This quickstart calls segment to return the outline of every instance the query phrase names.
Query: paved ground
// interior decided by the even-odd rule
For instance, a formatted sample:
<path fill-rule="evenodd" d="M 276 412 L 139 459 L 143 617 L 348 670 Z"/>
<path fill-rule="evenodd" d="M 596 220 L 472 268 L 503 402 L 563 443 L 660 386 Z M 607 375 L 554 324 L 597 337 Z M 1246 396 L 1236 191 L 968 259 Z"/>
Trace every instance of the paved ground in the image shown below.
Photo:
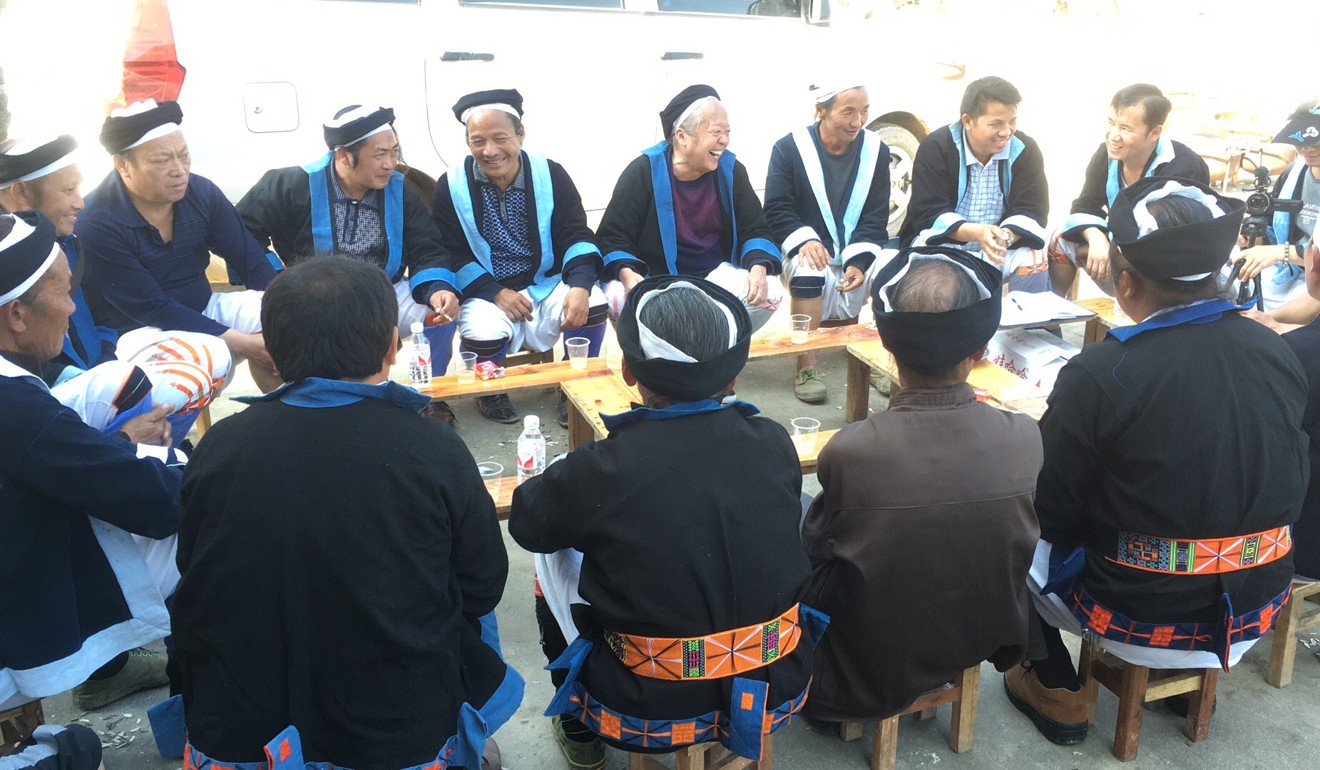
<path fill-rule="evenodd" d="M 1294 685 L 1279 691 L 1265 684 L 1269 637 L 1249 653 L 1231 676 L 1221 677 L 1218 708 L 1209 740 L 1192 745 L 1181 735 L 1181 720 L 1162 708 L 1147 712 L 1139 757 L 1129 767 L 1186 767 L 1242 768 L 1316 767 L 1316 726 L 1320 724 L 1320 660 L 1300 648 Z M 987 664 L 982 671 L 976 745 L 972 752 L 956 756 L 946 746 L 949 706 L 942 707 L 936 720 L 920 723 L 906 719 L 900 732 L 899 767 L 999 768 L 1004 767 L 1079 768 L 1119 766 L 1110 754 L 1117 700 L 1103 691 L 1098 702 L 1098 722 L 1090 738 L 1077 747 L 1057 747 L 1038 737 L 1027 719 L 1013 709 L 1002 692 L 1002 678 Z M 552 692 L 539 646 L 530 593 L 532 558 L 505 535 L 511 566 L 505 597 L 498 610 L 506 656 L 528 681 L 523 707 L 497 737 L 509 770 L 559 769 L 565 767 L 541 714 Z M 46 700 L 48 720 L 65 722 L 84 717 L 112 743 L 133 742 L 105 749 L 107 770 L 176 770 L 179 761 L 159 759 L 146 726 L 145 708 L 165 696 L 164 690 L 136 695 L 92 714 L 76 713 L 67 695 Z M 845 372 L 843 352 L 821 354 L 821 371 L 831 395 L 824 405 L 803 405 L 791 395 L 792 359 L 783 358 L 751 362 L 738 382 L 739 394 L 782 423 L 796 416 L 816 416 L 824 429 L 841 427 Z M 776 745 L 777 766 L 784 769 L 866 768 L 870 738 L 850 744 L 814 732 L 799 722 L 779 734 Z M 481 419 L 470 399 L 453 404 L 459 416 L 458 430 L 480 461 L 488 458 L 510 464 L 519 427 L 496 425 Z M 513 398 L 521 413 L 540 413 L 552 454 L 564 449 L 567 434 L 554 423 L 556 395 L 541 393 Z M 611 752 L 607 770 L 624 770 L 627 758 Z M 808 492 L 819 490 L 814 475 L 804 480 Z M 884 401 L 872 390 L 872 408 L 883 408 Z M 230 396 L 252 387 L 240 379 Z M 215 411 L 229 413 L 238 407 L 230 402 Z M 920 629 L 896 629 L 896 633 L 921 633 Z M 1066 332 L 1075 342 L 1080 327 Z"/>

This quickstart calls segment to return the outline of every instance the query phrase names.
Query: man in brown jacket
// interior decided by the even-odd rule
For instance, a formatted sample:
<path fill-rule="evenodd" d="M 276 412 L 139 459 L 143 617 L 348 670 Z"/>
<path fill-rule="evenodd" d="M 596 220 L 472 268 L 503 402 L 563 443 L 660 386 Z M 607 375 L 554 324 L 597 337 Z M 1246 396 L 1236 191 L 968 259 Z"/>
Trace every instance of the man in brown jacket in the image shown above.
<path fill-rule="evenodd" d="M 1001 293 L 998 269 L 957 249 L 929 248 L 901 252 L 876 278 L 872 300 L 881 339 L 896 359 L 903 388 L 893 394 L 888 410 L 843 429 L 821 452 L 818 475 L 823 488 L 806 517 L 803 534 L 814 572 L 808 600 L 832 617 L 831 629 L 817 649 L 807 715 L 826 721 L 878 720 L 900 712 L 923 693 L 951 681 L 959 671 L 988 659 L 1003 671 L 1023 659 L 1030 601 L 1024 583 L 1039 530 L 1033 506 L 1036 479 L 1042 465 L 1041 438 L 1031 419 L 978 403 L 966 379 L 1000 321 Z"/>

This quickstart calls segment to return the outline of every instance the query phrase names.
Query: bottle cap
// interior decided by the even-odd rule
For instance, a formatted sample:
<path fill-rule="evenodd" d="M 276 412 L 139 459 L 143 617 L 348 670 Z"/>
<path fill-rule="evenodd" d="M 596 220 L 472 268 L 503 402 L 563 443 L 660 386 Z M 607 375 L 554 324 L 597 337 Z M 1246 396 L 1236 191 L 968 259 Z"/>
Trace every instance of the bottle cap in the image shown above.
<path fill-rule="evenodd" d="M 422 334 L 424 326 L 423 322 L 417 321 L 411 323 L 410 330 L 413 335 Z"/>
<path fill-rule="evenodd" d="M 539 429 L 539 416 L 535 415 L 527 415 L 524 419 L 524 429 L 526 430 Z"/>

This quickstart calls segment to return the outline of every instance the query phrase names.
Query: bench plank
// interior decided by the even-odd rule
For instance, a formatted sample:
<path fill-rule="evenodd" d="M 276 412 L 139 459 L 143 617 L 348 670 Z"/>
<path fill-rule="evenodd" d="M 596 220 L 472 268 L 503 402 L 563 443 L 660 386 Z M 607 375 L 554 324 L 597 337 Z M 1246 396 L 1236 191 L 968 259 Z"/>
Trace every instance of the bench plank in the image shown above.
<path fill-rule="evenodd" d="M 854 343 L 874 341 L 878 339 L 876 329 L 858 324 L 849 324 L 841 326 L 819 328 L 808 333 L 808 342 L 796 344 L 791 341 L 791 336 L 789 330 L 763 331 L 752 338 L 749 351 L 749 359 L 766 358 L 801 354 L 830 348 L 841 347 Z"/>
<path fill-rule="evenodd" d="M 602 358 L 588 358 L 586 369 L 573 369 L 570 362 L 565 361 L 529 364 L 506 368 L 505 377 L 489 380 L 476 379 L 473 383 L 459 383 L 456 374 L 433 378 L 431 384 L 414 387 L 434 400 L 442 400 L 464 396 L 503 393 L 521 390 L 550 387 L 572 380 L 610 376 L 612 373 Z"/>

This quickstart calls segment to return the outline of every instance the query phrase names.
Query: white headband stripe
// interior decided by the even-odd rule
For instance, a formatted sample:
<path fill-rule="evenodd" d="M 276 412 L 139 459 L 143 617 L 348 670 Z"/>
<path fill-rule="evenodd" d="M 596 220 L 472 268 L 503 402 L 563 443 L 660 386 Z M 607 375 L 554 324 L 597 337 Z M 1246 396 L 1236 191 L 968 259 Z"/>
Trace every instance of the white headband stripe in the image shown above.
<path fill-rule="evenodd" d="M 822 104 L 844 92 L 850 90 L 863 87 L 865 85 L 857 82 L 857 84 L 838 87 L 832 90 L 827 90 L 817 93 L 814 98 L 816 104 Z"/>
<path fill-rule="evenodd" d="M 370 137 L 388 130 L 392 130 L 392 126 L 386 123 L 372 129 L 363 135 L 341 145 L 339 146 L 350 147 Z"/>
<path fill-rule="evenodd" d="M 650 299 L 670 290 L 681 289 L 693 291 L 722 312 L 728 324 L 729 332 L 726 349 L 732 348 L 736 344 L 737 336 L 737 324 L 732 312 L 726 305 L 716 300 L 697 286 L 686 282 L 676 282 L 663 289 L 651 291 L 641 297 L 636 308 L 636 318 L 639 335 L 639 343 L 646 360 L 659 359 L 687 363 L 698 363 L 694 358 L 680 350 L 667 341 L 654 334 L 641 320 L 642 310 Z"/>
<path fill-rule="evenodd" d="M 0 185 L 0 190 L 6 189 L 15 183 L 32 181 L 48 175 L 65 168 L 74 165 L 74 152 L 70 153 L 45 166 L 9 182 Z"/>
<path fill-rule="evenodd" d="M 1168 197 L 1183 197 L 1202 204 L 1209 210 L 1214 218 L 1224 216 L 1225 212 L 1215 197 L 1196 188 L 1184 186 L 1174 181 L 1170 181 L 1137 202 L 1133 208 L 1133 214 L 1138 227 L 1138 238 L 1144 237 L 1158 229 L 1158 225 L 1148 209 L 1149 205 Z"/>
<path fill-rule="evenodd" d="M 154 139 L 176 132 L 181 131 L 181 125 L 174 123 L 166 123 L 151 129 L 136 141 L 124 148 L 124 152 L 128 151 Z"/>
<path fill-rule="evenodd" d="M 462 112 L 460 120 L 465 124 L 470 116 L 477 111 L 486 110 L 497 110 L 508 114 L 517 119 L 521 119 L 520 113 L 511 105 L 504 103 L 489 103 L 472 106 L 466 109 Z"/>
<path fill-rule="evenodd" d="M 39 281 L 52 265 L 57 255 L 63 253 L 61 248 L 57 242 L 45 260 L 35 272 L 21 283 L 0 297 L 0 307 L 18 298 Z M 6 239 L 0 246 L 1 252 L 11 244 L 11 239 Z M 28 226 L 29 233 L 34 229 Z M 19 229 L 16 223 L 15 230 Z"/>
<path fill-rule="evenodd" d="M 689 117 L 708 102 L 717 101 L 716 97 L 712 96 L 706 96 L 698 99 L 691 103 L 679 116 L 672 125 L 671 130 L 677 130 L 684 122 Z"/>
<path fill-rule="evenodd" d="M 979 300 L 983 301 L 990 298 L 991 292 L 970 268 L 942 254 L 928 254 L 914 253 L 909 256 L 908 263 L 891 279 L 881 288 L 879 294 L 886 308 L 893 313 L 893 304 L 889 294 L 890 289 L 906 276 L 909 271 L 917 262 L 929 260 L 942 261 L 952 265 L 967 274 L 977 288 Z"/>

